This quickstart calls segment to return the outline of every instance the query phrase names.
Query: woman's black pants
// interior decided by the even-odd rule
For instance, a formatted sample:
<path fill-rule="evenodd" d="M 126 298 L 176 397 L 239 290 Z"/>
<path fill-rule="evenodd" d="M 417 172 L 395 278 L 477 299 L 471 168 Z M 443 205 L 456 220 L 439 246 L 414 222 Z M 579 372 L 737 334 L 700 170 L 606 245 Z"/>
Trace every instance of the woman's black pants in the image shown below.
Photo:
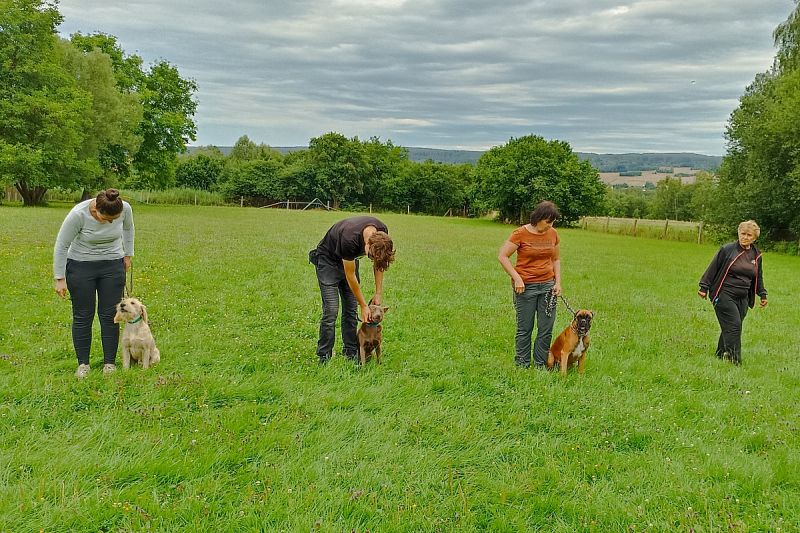
<path fill-rule="evenodd" d="M 125 271 L 123 259 L 96 261 L 75 261 L 68 258 L 66 268 L 66 281 L 72 304 L 73 321 L 72 326 L 73 343 L 79 364 L 89 364 L 89 357 L 92 338 L 92 328 L 95 310 L 99 318 L 104 359 L 105 364 L 114 364 L 119 342 L 119 325 L 114 323 L 115 307 L 122 297 L 125 284 Z"/>
<path fill-rule="evenodd" d="M 728 358 L 737 365 L 741 364 L 741 346 L 742 324 L 748 309 L 748 294 L 746 290 L 736 292 L 723 290 L 720 293 L 714 305 L 715 312 L 721 329 L 716 354 L 720 358 Z"/>

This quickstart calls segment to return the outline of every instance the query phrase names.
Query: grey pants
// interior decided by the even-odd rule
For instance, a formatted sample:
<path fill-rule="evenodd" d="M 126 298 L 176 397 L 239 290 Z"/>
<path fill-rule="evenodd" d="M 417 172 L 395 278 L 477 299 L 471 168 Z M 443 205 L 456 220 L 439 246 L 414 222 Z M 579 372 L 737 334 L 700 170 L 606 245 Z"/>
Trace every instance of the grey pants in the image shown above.
<path fill-rule="evenodd" d="M 551 311 L 551 316 L 547 316 L 546 312 L 548 296 L 555 284 L 554 280 L 548 282 L 526 284 L 523 294 L 514 293 L 514 300 L 517 324 L 515 342 L 515 363 L 520 366 L 529 367 L 531 363 L 532 332 L 535 323 L 537 327 L 537 333 L 533 349 L 533 362 L 538 368 L 546 365 L 548 352 L 552 335 L 552 331 L 555 321 L 555 308 Z"/>
<path fill-rule="evenodd" d="M 358 322 L 358 302 L 347 282 L 342 262 L 333 260 L 313 250 L 309 255 L 309 261 L 315 265 L 322 302 L 322 317 L 320 322 L 318 343 L 316 352 L 321 362 L 325 362 L 331 358 L 335 342 L 335 334 L 337 318 L 339 313 L 340 301 L 342 310 L 341 331 L 344 356 L 356 360 L 358 352 L 357 330 Z M 360 280 L 358 270 L 358 262 L 356 259 L 356 278 Z"/>
<path fill-rule="evenodd" d="M 104 363 L 114 364 L 119 342 L 119 325 L 114 323 L 115 307 L 122 297 L 125 284 L 125 271 L 123 259 L 96 261 L 77 261 L 68 259 L 66 265 L 66 282 L 70 295 L 73 316 L 72 331 L 73 343 L 79 364 L 88 364 L 92 339 L 92 327 L 96 310 L 100 324 Z"/>

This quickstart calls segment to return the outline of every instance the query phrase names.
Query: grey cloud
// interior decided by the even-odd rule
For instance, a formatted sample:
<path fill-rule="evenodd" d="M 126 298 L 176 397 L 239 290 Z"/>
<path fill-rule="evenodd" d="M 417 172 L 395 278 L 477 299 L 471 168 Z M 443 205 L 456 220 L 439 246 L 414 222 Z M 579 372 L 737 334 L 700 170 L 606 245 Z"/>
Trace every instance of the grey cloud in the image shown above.
<path fill-rule="evenodd" d="M 365 138 L 375 135 L 402 145 L 484 149 L 530 133 L 566 140 L 578 151 L 692 151 L 715 154 L 724 152 L 724 124 L 754 74 L 768 69 L 774 54 L 770 33 L 794 8 L 792 0 L 717 0 L 698 3 L 694 0 L 586 0 L 489 2 L 482 0 L 354 0 L 259 2 L 159 1 L 63 0 L 59 6 L 65 18 L 61 33 L 102 31 L 116 35 L 127 52 L 138 52 L 147 62 L 165 58 L 198 83 L 198 143 L 231 144 L 242 134 L 273 145 L 305 144 L 310 138 L 331 130 Z"/>

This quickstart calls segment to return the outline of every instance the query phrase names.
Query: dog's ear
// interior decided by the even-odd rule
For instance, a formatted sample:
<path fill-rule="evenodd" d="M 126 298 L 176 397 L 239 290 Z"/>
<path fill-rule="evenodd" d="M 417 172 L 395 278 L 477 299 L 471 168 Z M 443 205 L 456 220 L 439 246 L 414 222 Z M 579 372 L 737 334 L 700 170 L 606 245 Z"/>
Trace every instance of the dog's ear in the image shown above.
<path fill-rule="evenodd" d="M 390 308 L 387 306 L 383 306 L 385 307 L 382 307 L 383 312 L 386 313 Z"/>
<path fill-rule="evenodd" d="M 141 304 L 141 315 L 143 319 L 144 322 L 149 324 L 148 316 L 147 313 L 147 309 L 145 305 Z"/>

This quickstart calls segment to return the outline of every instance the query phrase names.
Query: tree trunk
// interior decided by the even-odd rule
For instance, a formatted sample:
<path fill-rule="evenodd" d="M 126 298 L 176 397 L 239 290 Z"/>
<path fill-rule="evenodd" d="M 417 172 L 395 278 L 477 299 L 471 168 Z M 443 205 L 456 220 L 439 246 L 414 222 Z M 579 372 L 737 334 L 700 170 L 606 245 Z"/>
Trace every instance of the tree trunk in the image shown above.
<path fill-rule="evenodd" d="M 20 181 L 14 185 L 22 197 L 24 206 L 34 206 L 41 205 L 45 194 L 48 188 L 39 186 L 29 187 L 26 182 Z"/>

